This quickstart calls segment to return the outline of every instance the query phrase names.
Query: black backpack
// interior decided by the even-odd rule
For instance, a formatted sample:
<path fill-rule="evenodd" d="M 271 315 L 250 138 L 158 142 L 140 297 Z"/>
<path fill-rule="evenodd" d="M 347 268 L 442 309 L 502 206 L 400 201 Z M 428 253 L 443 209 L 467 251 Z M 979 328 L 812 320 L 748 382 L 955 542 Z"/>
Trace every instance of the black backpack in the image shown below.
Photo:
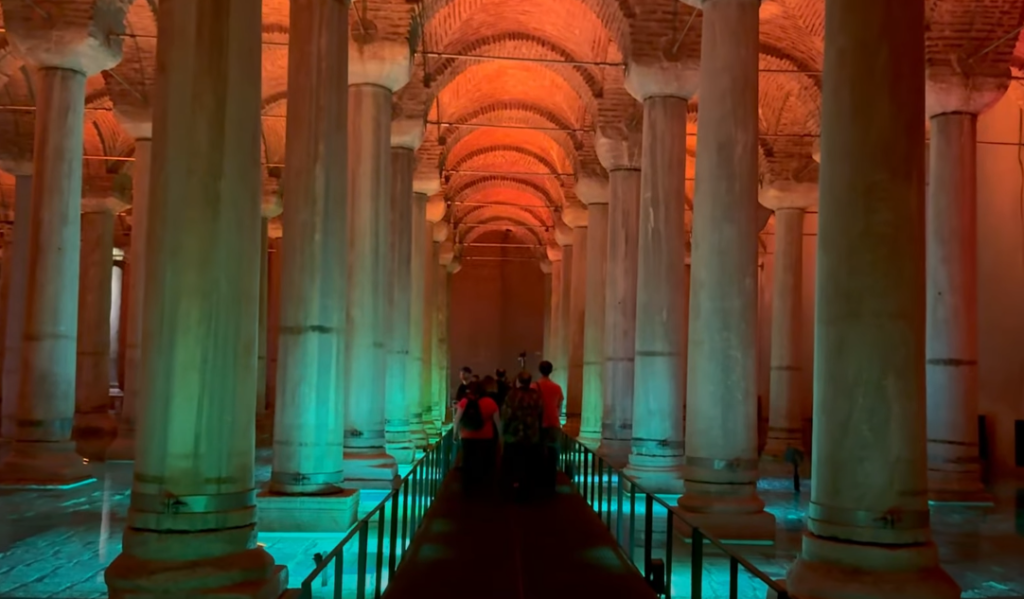
<path fill-rule="evenodd" d="M 480 400 L 476 398 L 466 398 L 466 404 L 460 422 L 460 428 L 470 431 L 479 431 L 484 428 L 485 423 L 479 403 Z"/>

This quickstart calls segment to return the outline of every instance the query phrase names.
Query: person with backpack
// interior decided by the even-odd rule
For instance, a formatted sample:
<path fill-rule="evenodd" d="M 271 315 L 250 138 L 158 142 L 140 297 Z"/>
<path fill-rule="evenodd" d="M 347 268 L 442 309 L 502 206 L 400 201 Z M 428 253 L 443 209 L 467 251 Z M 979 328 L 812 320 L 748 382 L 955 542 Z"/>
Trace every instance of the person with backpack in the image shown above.
<path fill-rule="evenodd" d="M 531 374 L 524 370 L 517 376 L 515 389 L 511 390 L 502 408 L 502 418 L 504 425 L 504 448 L 502 465 L 503 485 L 515 499 L 524 499 L 531 495 L 536 486 L 537 476 L 542 464 L 543 448 L 541 444 L 541 427 L 543 416 L 543 405 L 539 392 L 531 386 Z"/>
<path fill-rule="evenodd" d="M 472 382 L 467 386 L 465 397 L 458 402 L 453 422 L 455 434 L 461 439 L 462 451 L 463 490 L 468 494 L 488 491 L 492 486 L 502 430 L 502 423 L 497 405 L 493 400 L 485 396 L 479 382 Z"/>

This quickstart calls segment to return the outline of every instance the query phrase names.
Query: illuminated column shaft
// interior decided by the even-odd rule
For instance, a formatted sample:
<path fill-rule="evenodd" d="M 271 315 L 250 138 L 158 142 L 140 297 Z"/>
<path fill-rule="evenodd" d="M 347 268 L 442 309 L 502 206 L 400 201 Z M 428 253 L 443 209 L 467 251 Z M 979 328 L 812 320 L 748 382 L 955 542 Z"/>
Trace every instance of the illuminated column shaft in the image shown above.
<path fill-rule="evenodd" d="M 916 2 L 894 3 L 883 0 L 830 0 L 826 6 L 824 71 L 838 75 L 824 78 L 815 321 L 814 422 L 811 500 L 801 554 L 787 574 L 788 590 L 797 597 L 959 598 L 960 587 L 941 569 L 930 531 L 926 473 L 925 316 L 926 295 L 924 165 L 924 4 Z M 882 88 L 871 82 L 888 81 Z"/>
<path fill-rule="evenodd" d="M 687 98 L 693 94 L 674 79 L 666 80 L 657 68 L 631 63 L 627 77 L 627 89 L 643 103 L 642 162 L 638 239 L 635 357 L 631 451 L 627 471 L 653 492 L 677 494 L 682 492 L 683 420 L 686 383 L 686 336 L 689 301 L 684 265 L 687 237 L 684 217 L 685 197 Z M 683 71 L 683 82 L 692 86 L 692 76 Z"/>
<path fill-rule="evenodd" d="M 0 465 L 0 483 L 11 485 L 60 485 L 88 480 L 89 474 L 70 441 L 75 410 L 75 370 L 77 346 L 77 309 L 80 244 L 80 206 L 82 187 L 82 155 L 86 72 L 65 68 L 42 67 L 36 70 L 35 87 L 37 104 L 35 139 L 34 176 L 28 250 L 28 275 L 22 312 L 13 317 L 24 321 L 20 351 L 20 374 L 15 392 L 5 397 L 15 412 L 8 411 L 8 436 L 16 441 L 11 453 Z"/>
<path fill-rule="evenodd" d="M 546 252 L 548 258 L 551 262 L 551 282 L 549 316 L 549 323 L 550 339 L 545 350 L 545 360 L 551 361 L 556 370 L 560 367 L 558 360 L 561 343 L 562 326 L 561 315 L 563 301 L 562 296 L 562 290 L 564 271 L 563 251 L 559 245 L 555 244 L 547 247 Z M 558 380 L 557 375 L 552 375 L 553 380 Z"/>
<path fill-rule="evenodd" d="M 602 356 L 604 360 L 604 375 L 601 453 L 621 467 L 626 463 L 633 434 L 633 420 L 634 368 L 636 344 L 638 244 L 641 185 L 641 163 L 642 129 L 634 126 L 601 127 L 596 138 L 596 148 L 599 159 L 609 175 L 606 257 L 606 267 L 600 282 L 604 290 Z"/>
<path fill-rule="evenodd" d="M 294 117 L 288 121 L 286 144 L 290 167 L 285 171 L 283 193 L 289 209 L 282 214 L 281 289 L 277 385 L 274 434 L 274 459 L 269 490 L 281 494 L 321 495 L 338 494 L 345 477 L 342 444 L 346 416 L 344 398 L 345 269 L 347 250 L 348 204 L 346 194 L 346 171 L 337 167 L 346 161 L 347 77 L 347 7 L 346 3 L 293 2 L 291 41 L 289 47 L 289 103 Z"/>
<path fill-rule="evenodd" d="M 552 323 L 551 314 L 552 286 L 551 261 L 545 256 L 539 261 L 539 265 L 543 274 L 543 328 L 542 359 L 549 359 L 551 344 L 551 327 Z"/>
<path fill-rule="evenodd" d="M 391 170 L 390 142 L 392 107 L 392 93 L 409 81 L 409 51 L 406 43 L 378 41 L 365 46 L 355 42 L 350 50 L 348 123 L 349 252 L 347 321 L 349 328 L 345 352 L 347 387 L 345 398 L 346 425 L 344 442 L 347 477 L 350 484 L 357 487 L 389 487 L 398 471 L 395 458 L 386 453 L 385 444 L 387 313 L 386 315 L 387 273 L 390 258 Z"/>
<path fill-rule="evenodd" d="M 584 339 L 587 290 L 586 283 L 589 230 L 585 216 L 583 222 L 575 221 L 576 225 L 572 231 L 573 244 L 569 302 L 569 317 L 567 321 L 568 347 L 568 383 L 565 390 L 567 423 L 566 427 L 572 435 L 578 435 L 580 431 L 583 395 Z"/>
<path fill-rule="evenodd" d="M 599 177 L 581 177 L 577 183 L 576 190 L 580 200 L 587 204 L 586 216 L 587 230 L 584 290 L 583 389 L 583 406 L 579 439 L 593 446 L 600 444 L 604 394 L 604 366 L 605 291 L 608 229 L 608 182 Z"/>
<path fill-rule="evenodd" d="M 133 127 L 131 133 L 136 137 L 132 175 L 133 179 L 132 228 L 129 252 L 129 265 L 127 312 L 124 351 L 124 387 L 116 437 L 107 450 L 106 457 L 108 461 L 134 461 L 135 453 L 137 409 L 141 378 L 141 346 L 146 273 L 145 254 L 148 235 L 149 189 L 151 164 L 152 128 L 151 122 L 145 122 Z"/>
<path fill-rule="evenodd" d="M 574 258 L 572 229 L 560 221 L 556 221 L 555 234 L 556 242 L 562 247 L 562 264 L 559 313 L 558 355 L 558 360 L 553 363 L 554 369 L 553 377 L 562 387 L 563 391 L 567 396 L 570 371 L 569 364 L 571 336 L 571 302 Z M 563 416 L 568 408 L 568 397 L 563 405 Z"/>
<path fill-rule="evenodd" d="M 770 360 L 769 428 L 765 455 L 775 458 L 783 458 L 788 447 L 803 450 L 802 433 L 802 398 L 800 394 L 800 379 L 803 368 L 801 347 L 803 310 L 802 299 L 803 227 L 805 211 L 817 204 L 817 186 L 812 184 L 796 184 L 788 182 L 777 182 L 762 189 L 759 203 L 775 212 L 775 247 L 772 277 Z"/>
<path fill-rule="evenodd" d="M 438 346 L 437 307 L 438 294 L 436 287 L 438 283 L 437 267 L 439 258 L 439 237 L 443 240 L 449 234 L 448 224 L 440 221 L 445 212 L 443 199 L 435 202 L 433 198 L 428 202 L 427 215 L 428 229 L 429 233 L 423 255 L 424 281 L 424 323 L 423 344 L 424 360 L 422 386 L 420 391 L 425 431 L 429 439 L 436 439 L 440 431 L 440 422 L 436 419 L 435 401 L 439 391 L 438 370 L 436 366 Z M 438 201 L 441 205 L 441 210 L 437 210 Z"/>
<path fill-rule="evenodd" d="M 385 292 L 382 298 L 386 308 L 382 321 L 386 331 L 385 430 L 388 453 L 401 463 L 412 463 L 415 456 L 415 449 L 411 428 L 414 401 L 408 390 L 408 378 L 412 373 L 411 319 L 413 208 L 413 176 L 415 168 L 415 151 L 423 140 L 423 121 L 400 119 L 391 122 L 391 163 L 390 214 L 388 238 L 391 242 L 385 273 Z"/>
<path fill-rule="evenodd" d="M 267 416 L 267 333 L 268 299 L 268 259 L 269 249 L 268 226 L 268 217 L 262 216 L 260 226 L 260 272 L 259 305 L 257 343 L 257 366 L 256 413 L 258 422 Z"/>
<path fill-rule="evenodd" d="M 926 353 L 927 417 L 929 498 L 934 501 L 991 503 L 992 499 L 982 487 L 978 441 L 977 222 L 977 116 L 1001 100 L 1010 83 L 1006 77 L 977 77 L 967 80 L 957 73 L 945 73 L 937 66 L 927 74 L 926 105 L 931 124 L 930 163 L 930 183 L 927 190 L 926 219 L 927 266 Z"/>
<path fill-rule="evenodd" d="M 78 324 L 75 415 L 73 434 L 79 454 L 93 460 L 102 460 L 117 425 L 109 413 L 110 393 L 110 321 L 112 290 L 114 228 L 115 212 L 119 212 L 124 206 L 112 198 L 96 199 L 84 200 L 81 218 L 81 245 L 78 302 Z"/>
<path fill-rule="evenodd" d="M 29 242 L 32 219 L 32 185 L 31 164 L 23 165 L 22 169 L 15 170 L 4 164 L 4 170 L 15 172 L 15 218 L 13 236 L 5 251 L 10 253 L 9 259 L 5 255 L 5 266 L 9 267 L 9 272 L 5 276 L 9 281 L 9 290 L 5 311 L 3 379 L 2 428 L 0 438 L 9 439 L 14 438 L 17 415 L 17 396 L 21 373 L 21 353 L 29 262 Z"/>
<path fill-rule="evenodd" d="M 437 438 L 438 433 L 432 419 L 431 391 L 433 383 L 432 360 L 433 303 L 432 268 L 434 263 L 433 242 L 434 221 L 442 218 L 446 207 L 442 197 L 430 198 L 440 190 L 440 180 L 436 177 L 416 177 L 413 181 L 413 208 L 411 224 L 410 345 L 411 357 L 410 370 L 407 374 L 407 392 L 412 403 L 411 412 L 411 433 L 416 447 L 422 448 Z"/>
<path fill-rule="evenodd" d="M 243 597 L 275 597 L 282 593 L 287 574 L 262 547 L 256 545 L 255 457 L 254 452 L 259 263 L 258 259 L 261 179 L 260 152 L 261 13 L 259 4 L 241 0 L 213 3 L 161 3 L 159 13 L 158 77 L 153 119 L 153 164 L 145 255 L 146 272 L 137 447 L 132 492 L 122 552 L 106 570 L 109 597 L 224 595 Z"/>
<path fill-rule="evenodd" d="M 434 267 L 435 316 L 434 377 L 435 390 L 432 408 L 435 421 L 439 424 L 449 421 L 452 416 L 447 408 L 452 393 L 450 387 L 448 326 L 449 314 L 449 269 L 454 259 L 453 242 L 449 239 L 438 245 L 438 261 Z"/>
<path fill-rule="evenodd" d="M 3 371 L 2 366 L 4 362 L 6 351 L 6 337 L 7 315 L 12 278 L 11 274 L 14 264 L 13 256 L 14 252 L 13 233 L 13 227 L 5 229 L 0 235 L 0 242 L 2 249 L 0 268 L 0 434 L 2 434 L 3 406 L 2 392 L 3 380 Z"/>

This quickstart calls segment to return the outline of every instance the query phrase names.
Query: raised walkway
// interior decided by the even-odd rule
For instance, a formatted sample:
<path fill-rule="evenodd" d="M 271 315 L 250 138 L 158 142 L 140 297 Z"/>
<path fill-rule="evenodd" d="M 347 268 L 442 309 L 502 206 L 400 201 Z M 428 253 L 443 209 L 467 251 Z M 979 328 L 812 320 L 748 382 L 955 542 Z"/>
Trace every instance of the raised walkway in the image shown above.
<path fill-rule="evenodd" d="M 562 476 L 556 496 L 519 504 L 498 499 L 468 499 L 463 496 L 458 472 L 451 472 L 383 596 L 387 599 L 421 599 L 427 595 L 450 599 L 536 599 L 586 597 L 604 597 L 622 599 L 653 599 L 657 596 L 617 549 L 614 539 L 589 506 Z"/>

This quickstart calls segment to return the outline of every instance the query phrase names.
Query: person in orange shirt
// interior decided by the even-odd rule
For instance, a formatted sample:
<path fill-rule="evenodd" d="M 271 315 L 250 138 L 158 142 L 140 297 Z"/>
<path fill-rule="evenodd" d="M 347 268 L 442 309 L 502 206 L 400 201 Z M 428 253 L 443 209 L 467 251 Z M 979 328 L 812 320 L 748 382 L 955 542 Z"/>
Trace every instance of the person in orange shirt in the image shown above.
<path fill-rule="evenodd" d="M 541 377 L 534 385 L 540 394 L 543 406 L 542 435 L 546 448 L 545 476 L 542 478 L 549 490 L 554 491 L 559 455 L 559 445 L 561 434 L 561 425 L 560 416 L 564 399 L 563 389 L 557 383 L 549 378 L 554 368 L 550 361 L 544 360 L 538 365 Z"/>
<path fill-rule="evenodd" d="M 463 483 L 463 490 L 468 494 L 492 489 L 502 431 L 502 425 L 498 406 L 491 398 L 484 396 L 480 382 L 471 382 L 467 387 L 465 397 L 458 402 L 453 420 L 454 433 L 461 439 L 463 457 L 462 461 Z"/>

